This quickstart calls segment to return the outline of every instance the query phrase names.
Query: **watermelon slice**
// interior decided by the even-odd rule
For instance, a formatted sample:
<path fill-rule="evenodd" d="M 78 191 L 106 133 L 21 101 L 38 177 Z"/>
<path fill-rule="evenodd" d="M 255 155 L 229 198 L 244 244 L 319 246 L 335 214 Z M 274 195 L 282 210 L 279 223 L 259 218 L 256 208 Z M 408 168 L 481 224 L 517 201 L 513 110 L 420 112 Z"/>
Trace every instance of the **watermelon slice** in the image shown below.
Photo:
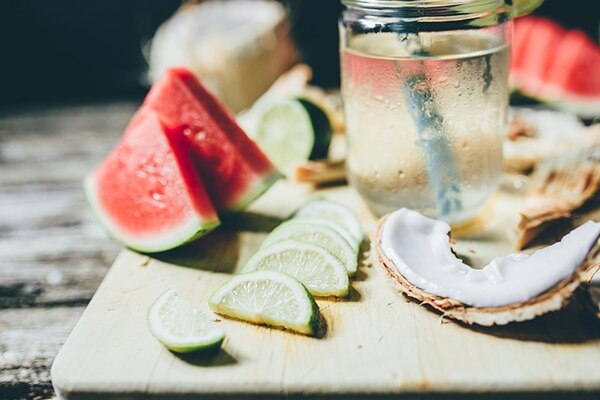
<path fill-rule="evenodd" d="M 160 80 L 155 83 L 145 100 L 144 105 L 153 109 L 160 115 L 161 123 L 169 128 L 182 130 L 192 150 L 194 161 L 205 184 L 210 197 L 218 212 L 238 211 L 243 209 L 282 176 L 258 147 L 242 130 L 237 124 L 234 119 L 223 107 L 200 83 L 190 71 L 182 68 L 174 68 L 167 71 Z"/>
<path fill-rule="evenodd" d="M 560 43 L 564 30 L 557 24 L 550 20 L 544 18 L 526 17 L 529 27 L 529 36 L 523 42 L 519 57 L 516 57 L 515 63 L 519 65 L 522 78 L 519 83 L 520 89 L 526 93 L 536 94 L 541 92 L 545 86 L 544 78 L 548 69 L 553 61 L 558 42 Z M 515 31 L 517 35 L 521 33 L 518 23 Z M 535 36 L 535 41 L 528 39 Z"/>
<path fill-rule="evenodd" d="M 510 75 L 511 82 L 514 86 L 519 80 L 519 75 L 524 67 L 525 61 L 527 40 L 537 18 L 532 17 L 518 19 L 519 23 L 514 23 L 514 29 L 511 52 Z"/>
<path fill-rule="evenodd" d="M 547 71 L 545 78 L 547 82 L 547 86 L 542 94 L 548 99 L 562 102 L 564 108 L 588 117 L 595 117 L 600 116 L 600 47 L 595 43 L 583 32 L 579 30 L 570 30 L 564 35 L 558 47 L 554 61 Z"/>
<path fill-rule="evenodd" d="M 146 252 L 154 252 L 167 250 L 197 238 L 219 225 L 219 220 L 206 192 L 201 178 L 196 172 L 181 130 L 166 128 L 161 124 L 157 112 L 147 107 L 142 107 L 132 119 L 120 143 L 102 163 L 85 181 L 85 191 L 94 214 L 113 238 L 131 248 Z"/>
<path fill-rule="evenodd" d="M 600 55 L 600 47 L 583 32 L 579 30 L 566 30 L 559 25 L 545 18 L 529 16 L 515 20 L 515 33 L 513 42 L 510 78 L 512 86 L 528 96 L 589 118 L 600 116 Z"/>

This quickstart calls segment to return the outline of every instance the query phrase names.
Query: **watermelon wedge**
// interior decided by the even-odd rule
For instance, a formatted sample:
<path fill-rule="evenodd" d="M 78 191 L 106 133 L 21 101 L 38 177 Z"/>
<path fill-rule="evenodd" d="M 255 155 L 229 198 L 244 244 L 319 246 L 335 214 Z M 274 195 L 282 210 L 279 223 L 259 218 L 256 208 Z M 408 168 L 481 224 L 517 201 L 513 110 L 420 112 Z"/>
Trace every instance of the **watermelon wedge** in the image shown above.
<path fill-rule="evenodd" d="M 159 115 L 162 124 L 168 128 L 182 130 L 185 138 L 191 148 L 194 161 L 203 180 L 210 197 L 218 212 L 238 211 L 243 209 L 282 176 L 258 147 L 243 131 L 215 97 L 205 89 L 190 71 L 182 68 L 172 68 L 167 71 L 159 81 L 155 82 L 144 102 L 144 106 L 154 109 Z"/>
<path fill-rule="evenodd" d="M 515 20 L 515 25 L 510 76 L 511 85 L 523 94 L 562 109 L 576 113 L 583 117 L 591 118 L 600 116 L 600 47 L 583 32 L 579 30 L 567 30 L 554 22 L 544 18 L 529 16 Z"/>
<path fill-rule="evenodd" d="M 519 88 L 526 93 L 541 93 L 544 89 L 546 73 L 553 61 L 557 43 L 560 43 L 564 29 L 549 19 L 532 17 L 525 17 L 526 23 L 522 33 L 521 24 L 516 23 L 515 33 L 518 35 L 524 33 L 529 29 L 526 39 L 520 38 L 523 43 L 520 52 L 519 57 L 515 57 L 515 63 L 519 69 L 515 72 L 521 76 Z M 535 41 L 528 39 L 535 36 Z"/>
<path fill-rule="evenodd" d="M 170 249 L 197 238 L 219 225 L 219 220 L 206 192 L 202 181 L 189 154 L 189 149 L 180 130 L 165 128 L 160 122 L 158 114 L 148 107 L 142 107 L 133 117 L 120 143 L 95 171 L 88 176 L 84 184 L 87 198 L 96 217 L 114 239 L 136 250 L 147 252 L 156 252 Z"/>
<path fill-rule="evenodd" d="M 521 23 L 514 23 L 514 28 L 511 52 L 510 69 L 510 77 L 511 81 L 515 86 L 519 79 L 520 73 L 524 67 L 526 56 L 526 49 L 528 41 L 527 39 L 533 27 L 533 22 L 537 19 L 533 17 L 528 17 L 517 20 Z"/>
<path fill-rule="evenodd" d="M 220 225 L 217 213 L 241 210 L 273 184 L 281 175 L 261 151 L 238 126 L 232 117 L 189 71 L 182 69 L 171 69 L 153 86 L 143 104 L 131 121 L 117 147 L 85 181 L 85 191 L 94 214 L 113 238 L 133 249 L 148 252 L 164 251 L 193 240 Z"/>

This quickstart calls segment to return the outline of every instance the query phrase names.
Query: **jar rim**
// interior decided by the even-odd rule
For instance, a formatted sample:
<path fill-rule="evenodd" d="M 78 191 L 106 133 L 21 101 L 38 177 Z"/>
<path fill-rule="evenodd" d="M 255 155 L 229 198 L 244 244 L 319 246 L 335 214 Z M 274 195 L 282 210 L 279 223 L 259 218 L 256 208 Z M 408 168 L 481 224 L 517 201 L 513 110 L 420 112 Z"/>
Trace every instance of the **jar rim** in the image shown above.
<path fill-rule="evenodd" d="M 511 8 L 505 0 L 340 0 L 348 11 L 359 12 L 367 17 L 380 18 L 389 18 L 409 24 L 422 23 L 449 23 L 462 21 L 465 23 L 477 21 L 476 26 L 494 25 L 511 18 Z"/>
<path fill-rule="evenodd" d="M 353 8 L 376 11 L 401 12 L 408 12 L 418 10 L 419 14 L 423 16 L 458 13 L 465 14 L 474 14 L 494 11 L 499 8 L 506 7 L 507 5 L 505 0 L 341 0 L 342 4 L 349 8 Z"/>
<path fill-rule="evenodd" d="M 353 6 L 369 8 L 400 8 L 407 7 L 432 8 L 454 6 L 471 6 L 475 8 L 479 8 L 486 7 L 490 8 L 505 5 L 505 0 L 341 0 L 342 3 L 347 6 Z"/>

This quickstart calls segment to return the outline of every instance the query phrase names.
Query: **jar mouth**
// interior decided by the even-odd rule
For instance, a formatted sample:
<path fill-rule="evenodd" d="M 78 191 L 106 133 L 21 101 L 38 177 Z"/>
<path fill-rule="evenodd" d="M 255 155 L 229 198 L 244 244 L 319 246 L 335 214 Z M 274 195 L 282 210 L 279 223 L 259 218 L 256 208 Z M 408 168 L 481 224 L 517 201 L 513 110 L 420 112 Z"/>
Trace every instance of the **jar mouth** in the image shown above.
<path fill-rule="evenodd" d="M 504 5 L 506 1 L 502 0 L 341 0 L 342 3 L 347 6 L 355 6 L 369 8 L 401 8 L 405 7 L 428 8 L 432 8 L 454 6 L 470 6 L 474 8 L 486 8 L 488 9 Z"/>
<path fill-rule="evenodd" d="M 405 19 L 415 19 L 415 22 L 420 21 L 427 21 L 434 22 L 436 19 L 440 21 L 475 19 L 482 18 L 486 16 L 504 11 L 506 12 L 507 5 L 504 0 L 340 0 L 349 9 L 354 9 L 366 11 L 379 16 L 386 16 Z"/>
<path fill-rule="evenodd" d="M 505 0 L 341 0 L 343 5 L 347 8 L 346 12 L 366 15 L 365 20 L 385 21 L 389 24 L 393 22 L 399 30 L 408 29 L 414 29 L 419 26 L 423 28 L 433 30 L 467 28 L 478 28 L 495 25 L 511 19 L 511 8 L 507 5 Z"/>

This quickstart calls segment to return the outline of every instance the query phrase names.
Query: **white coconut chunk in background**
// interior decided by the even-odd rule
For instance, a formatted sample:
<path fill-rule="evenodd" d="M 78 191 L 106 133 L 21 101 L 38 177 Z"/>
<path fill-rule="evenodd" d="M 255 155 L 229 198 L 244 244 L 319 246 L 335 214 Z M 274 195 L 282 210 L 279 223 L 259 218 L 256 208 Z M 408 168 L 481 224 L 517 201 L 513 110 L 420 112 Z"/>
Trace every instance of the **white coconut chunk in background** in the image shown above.
<path fill-rule="evenodd" d="M 279 3 L 261 0 L 231 0 L 229 1 L 208 1 L 193 5 L 186 5 L 179 10 L 168 20 L 160 26 L 151 42 L 149 50 L 149 79 L 154 82 L 168 67 L 182 66 L 190 69 L 212 93 L 235 113 L 248 107 L 285 71 L 298 59 L 297 52 L 292 41 L 284 7 Z"/>
<path fill-rule="evenodd" d="M 379 244 L 382 251 L 405 279 L 415 286 L 430 294 L 450 298 L 475 307 L 497 307 L 524 302 L 550 289 L 558 283 L 572 275 L 585 259 L 600 235 L 600 223 L 589 221 L 568 233 L 561 241 L 530 254 L 511 254 L 493 259 L 488 265 L 481 269 L 475 269 L 467 265 L 452 253 L 449 241 L 450 226 L 445 222 L 429 218 L 409 209 L 401 209 L 389 215 L 383 226 Z"/>
<path fill-rule="evenodd" d="M 589 131 L 575 115 L 557 111 L 541 110 L 517 107 L 510 107 L 509 118 L 521 120 L 533 129 L 533 137 L 520 137 L 516 140 L 504 140 L 503 151 L 505 169 L 511 172 L 521 172 L 533 169 L 542 161 L 555 158 L 571 149 L 589 145 L 598 142 L 598 135 L 592 136 Z"/>

